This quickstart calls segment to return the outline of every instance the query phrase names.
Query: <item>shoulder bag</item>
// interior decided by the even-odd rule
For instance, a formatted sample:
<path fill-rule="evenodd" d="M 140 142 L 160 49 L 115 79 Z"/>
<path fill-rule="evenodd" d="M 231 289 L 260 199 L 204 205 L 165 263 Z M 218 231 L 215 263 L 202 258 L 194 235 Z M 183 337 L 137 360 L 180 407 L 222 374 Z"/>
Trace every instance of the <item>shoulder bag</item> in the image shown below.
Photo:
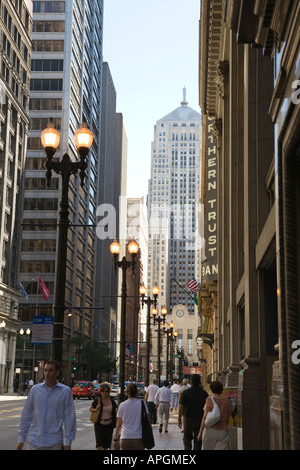
<path fill-rule="evenodd" d="M 146 412 L 144 401 L 142 399 L 142 414 L 141 412 L 142 420 L 142 441 L 145 448 L 146 449 L 152 449 L 155 445 L 155 443 L 151 424 L 150 423 L 147 415 Z"/>
<path fill-rule="evenodd" d="M 94 424 L 98 422 L 100 417 L 100 413 L 101 409 L 100 408 L 95 411 L 90 413 L 89 421 L 90 420 L 93 424 L 94 422 Z M 100 404 L 100 396 L 98 399 L 98 404 Z"/>
<path fill-rule="evenodd" d="M 207 413 L 207 416 L 205 421 L 205 425 L 206 427 L 210 427 L 214 425 L 218 422 L 219 422 L 221 416 L 220 414 L 220 410 L 217 404 L 211 395 L 210 399 L 211 398 L 213 405 L 213 410 Z"/>

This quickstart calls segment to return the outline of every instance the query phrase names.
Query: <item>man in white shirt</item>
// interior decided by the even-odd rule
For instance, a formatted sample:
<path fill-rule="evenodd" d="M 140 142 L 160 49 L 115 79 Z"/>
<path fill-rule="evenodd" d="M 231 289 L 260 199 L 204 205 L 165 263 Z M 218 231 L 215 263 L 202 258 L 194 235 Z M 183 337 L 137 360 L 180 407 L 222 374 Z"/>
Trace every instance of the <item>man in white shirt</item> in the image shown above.
<path fill-rule="evenodd" d="M 159 427 L 160 434 L 164 424 L 165 433 L 169 432 L 168 431 L 169 411 L 173 412 L 174 400 L 173 395 L 171 391 L 168 387 L 169 384 L 167 380 L 163 382 L 163 387 L 159 388 L 155 396 L 155 404 L 158 409 L 159 421 L 160 426 Z"/>
<path fill-rule="evenodd" d="M 45 364 L 44 373 L 45 381 L 32 387 L 24 406 L 21 417 L 19 429 L 19 442 L 16 449 L 22 450 L 27 437 L 28 439 L 28 450 L 60 450 L 64 447 L 65 450 L 70 450 L 72 441 L 76 438 L 76 417 L 73 397 L 71 388 L 57 381 L 60 369 L 59 365 L 55 360 L 50 360 Z M 63 427 L 65 432 L 65 446 L 63 442 L 64 438 Z"/>
<path fill-rule="evenodd" d="M 177 379 L 171 387 L 171 390 L 173 395 L 174 401 L 174 406 L 175 410 L 177 410 L 179 394 L 179 392 L 181 388 L 178 382 L 178 380 Z"/>
<path fill-rule="evenodd" d="M 157 416 L 156 409 L 154 401 L 156 393 L 157 392 L 159 388 L 156 384 L 157 384 L 157 380 L 153 380 L 152 384 L 148 387 L 145 396 L 145 400 L 147 403 L 149 411 L 150 418 L 152 424 L 156 424 L 157 420 Z"/>

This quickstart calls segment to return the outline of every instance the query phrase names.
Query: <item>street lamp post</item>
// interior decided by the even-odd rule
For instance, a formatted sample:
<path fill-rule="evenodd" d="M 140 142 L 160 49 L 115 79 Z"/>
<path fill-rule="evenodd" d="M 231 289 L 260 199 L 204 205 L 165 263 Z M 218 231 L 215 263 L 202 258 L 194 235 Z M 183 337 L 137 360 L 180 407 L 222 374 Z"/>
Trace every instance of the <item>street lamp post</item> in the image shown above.
<path fill-rule="evenodd" d="M 52 170 L 61 175 L 62 181 L 62 190 L 58 226 L 57 251 L 57 255 L 55 279 L 55 288 L 53 306 L 54 319 L 53 324 L 52 358 L 62 364 L 65 299 L 66 264 L 67 254 L 67 242 L 69 223 L 69 200 L 68 196 L 69 180 L 71 175 L 80 172 L 81 186 L 83 186 L 85 175 L 85 171 L 87 167 L 86 157 L 93 142 L 93 135 L 84 122 L 75 133 L 74 138 L 80 157 L 80 161 L 73 162 L 67 153 L 64 154 L 61 161 L 53 161 L 53 157 L 60 143 L 60 135 L 54 126 L 51 118 L 48 126 L 41 134 L 41 141 L 45 151 L 47 159 L 45 164 L 47 183 L 49 187 L 52 174 Z"/>
<path fill-rule="evenodd" d="M 134 274 L 135 263 L 137 254 L 139 249 L 139 245 L 136 241 L 132 240 L 128 246 L 128 250 L 131 255 L 132 259 L 131 261 L 127 261 L 126 256 L 123 256 L 122 260 L 118 262 L 118 257 L 121 249 L 120 244 L 115 240 L 110 246 L 110 250 L 114 258 L 114 262 L 115 274 L 118 268 L 122 269 L 122 281 L 121 304 L 121 325 L 120 348 L 120 359 L 119 382 L 119 394 L 118 401 L 119 403 L 125 400 L 125 347 L 126 325 L 126 303 L 127 293 L 126 272 L 129 267 L 133 268 L 132 269 L 132 273 Z"/>
<path fill-rule="evenodd" d="M 171 319 L 171 323 L 169 325 L 170 329 L 166 329 L 166 321 L 163 325 L 163 330 L 167 335 L 167 369 L 166 374 L 168 379 L 168 368 L 169 362 L 168 358 L 169 350 L 170 350 L 170 381 L 172 381 L 173 377 L 173 367 L 174 343 L 177 339 L 178 333 L 177 331 L 173 331 L 174 327 L 174 323 Z M 170 344 L 170 348 L 169 347 Z"/>
<path fill-rule="evenodd" d="M 145 296 L 147 290 L 144 284 L 140 287 L 140 293 L 142 301 L 142 308 L 146 303 L 147 307 L 147 328 L 146 345 L 147 349 L 146 358 L 145 383 L 146 386 L 149 386 L 149 374 L 150 352 L 150 323 L 151 319 L 150 314 L 150 308 L 152 304 L 156 308 L 158 294 L 159 292 L 159 288 L 156 283 L 152 289 L 152 293 L 154 298 L 152 299 L 148 296 L 146 299 Z"/>
<path fill-rule="evenodd" d="M 163 307 L 161 311 L 162 317 L 160 316 L 156 316 L 157 314 L 157 310 L 153 308 L 152 312 L 154 320 L 154 324 L 158 322 L 158 342 L 157 346 L 158 362 L 158 378 L 157 376 L 158 382 L 158 386 L 160 386 L 161 365 L 161 344 L 160 346 L 161 339 L 161 322 L 165 322 L 165 318 L 167 313 L 167 308 Z"/>
<path fill-rule="evenodd" d="M 31 331 L 28 327 L 26 331 L 26 333 L 22 327 L 19 332 L 19 333 L 21 336 L 23 341 L 22 356 L 22 361 L 21 372 L 19 380 L 19 395 L 22 395 L 23 380 L 24 370 L 25 354 L 25 350 L 26 338 L 25 334 L 27 335 L 27 339 L 30 335 Z"/>

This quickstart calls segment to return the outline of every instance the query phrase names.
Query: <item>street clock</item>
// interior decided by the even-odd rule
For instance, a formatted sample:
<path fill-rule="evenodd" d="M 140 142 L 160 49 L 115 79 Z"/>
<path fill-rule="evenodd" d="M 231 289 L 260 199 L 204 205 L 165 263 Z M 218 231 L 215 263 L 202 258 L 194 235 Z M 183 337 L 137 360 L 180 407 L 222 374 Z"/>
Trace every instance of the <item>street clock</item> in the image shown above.
<path fill-rule="evenodd" d="M 176 313 L 176 314 L 178 317 L 182 317 L 184 315 L 184 311 L 182 309 L 178 309 Z"/>

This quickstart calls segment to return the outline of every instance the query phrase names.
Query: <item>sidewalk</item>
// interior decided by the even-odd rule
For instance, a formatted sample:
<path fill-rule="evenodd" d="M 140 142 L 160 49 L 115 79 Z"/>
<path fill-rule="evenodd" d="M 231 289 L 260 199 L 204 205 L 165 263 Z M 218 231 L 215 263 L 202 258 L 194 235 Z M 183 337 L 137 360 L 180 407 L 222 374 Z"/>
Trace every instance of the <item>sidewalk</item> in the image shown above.
<path fill-rule="evenodd" d="M 153 425 L 152 426 L 155 442 L 155 447 L 151 450 L 183 450 L 183 434 L 177 425 L 178 411 L 173 410 L 170 414 L 168 429 L 168 434 L 163 431 L 159 434 L 159 424 Z M 81 410 L 77 410 L 77 435 L 72 444 L 72 450 L 95 450 L 95 444 L 94 427 L 88 419 L 88 415 L 85 408 Z M 6 401 L 17 400 L 23 402 L 26 400 L 27 396 L 19 396 L 16 394 L 0 394 L 0 401 Z"/>
<path fill-rule="evenodd" d="M 159 424 L 153 425 L 152 426 L 155 442 L 155 447 L 151 450 L 183 450 L 183 434 L 177 425 L 178 411 L 173 411 L 170 415 L 168 430 L 168 433 L 163 432 L 159 434 Z M 93 426 L 88 426 L 86 429 L 79 433 L 72 445 L 72 450 L 95 450 L 94 437 L 94 433 Z"/>

